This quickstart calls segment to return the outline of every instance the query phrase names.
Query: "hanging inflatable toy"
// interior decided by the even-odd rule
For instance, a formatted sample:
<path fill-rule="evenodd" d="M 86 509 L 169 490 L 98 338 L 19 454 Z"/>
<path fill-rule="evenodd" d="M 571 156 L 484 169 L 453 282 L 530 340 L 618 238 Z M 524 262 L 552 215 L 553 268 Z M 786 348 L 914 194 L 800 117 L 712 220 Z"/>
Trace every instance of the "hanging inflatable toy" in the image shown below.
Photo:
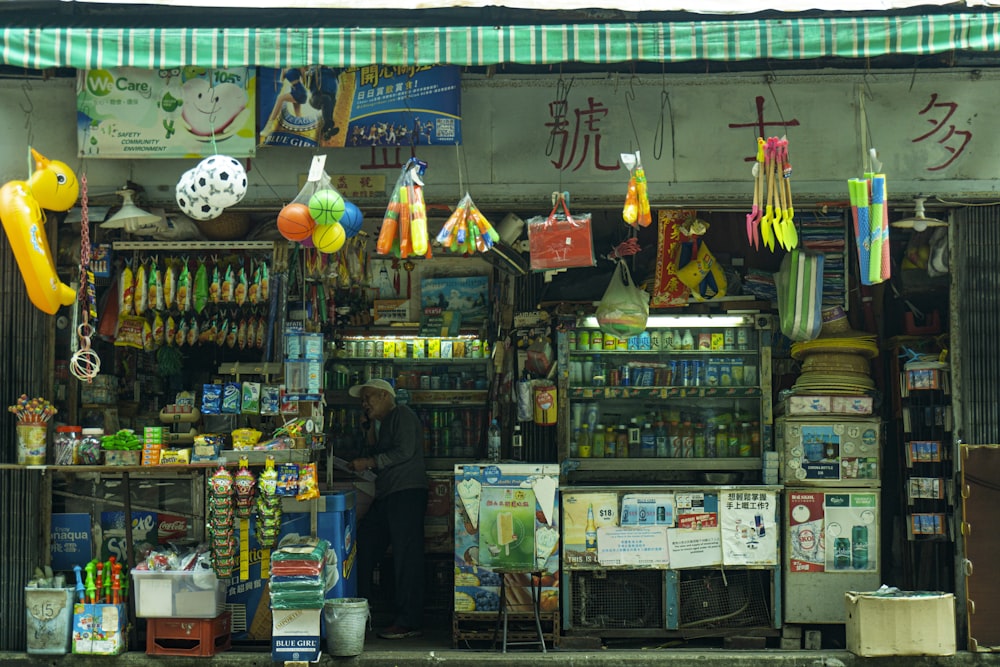
<path fill-rule="evenodd" d="M 37 308 L 50 315 L 55 314 L 59 307 L 73 304 L 77 298 L 76 291 L 60 281 L 55 268 L 44 227 L 45 221 L 44 209 L 61 212 L 69 210 L 75 203 L 80 190 L 76 174 L 63 162 L 47 159 L 35 150 L 29 149 L 36 162 L 35 170 L 27 181 L 11 181 L 0 187 L 0 218 L 21 272 L 30 299 Z"/>

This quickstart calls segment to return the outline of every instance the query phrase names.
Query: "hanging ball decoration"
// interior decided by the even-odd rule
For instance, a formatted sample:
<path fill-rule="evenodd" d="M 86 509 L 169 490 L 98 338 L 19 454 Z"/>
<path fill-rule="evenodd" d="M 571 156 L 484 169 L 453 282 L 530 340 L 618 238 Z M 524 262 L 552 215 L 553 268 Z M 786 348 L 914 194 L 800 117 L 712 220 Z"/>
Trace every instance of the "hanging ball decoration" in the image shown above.
<path fill-rule="evenodd" d="M 211 220 L 221 215 L 223 208 L 216 206 L 208 199 L 206 189 L 198 187 L 196 170 L 192 169 L 181 176 L 175 189 L 176 202 L 183 213 L 194 220 L 203 221 Z"/>
<path fill-rule="evenodd" d="M 343 198 L 336 190 L 327 188 L 319 190 L 310 197 L 309 202 L 309 210 L 317 225 L 327 225 L 339 222 L 345 210 L 345 202 Z"/>
<path fill-rule="evenodd" d="M 339 221 L 344 228 L 347 238 L 352 238 L 361 230 L 363 222 L 363 215 L 359 208 L 352 202 L 345 200 L 344 205 L 344 212 Z"/>
<path fill-rule="evenodd" d="M 294 202 L 283 207 L 279 213 L 277 220 L 277 228 L 284 238 L 290 241 L 301 242 L 305 239 L 311 238 L 316 225 L 306 205 Z"/>
<path fill-rule="evenodd" d="M 175 187 L 175 199 L 179 207 L 183 209 L 189 206 L 191 201 L 195 199 L 200 199 L 193 190 L 195 169 L 192 168 L 184 173 L 179 179 Z"/>
<path fill-rule="evenodd" d="M 343 226 L 339 222 L 335 222 L 327 225 L 318 225 L 313 233 L 312 239 L 316 248 L 322 252 L 327 253 L 334 253 L 338 251 L 343 247 L 346 237 Z"/>
<path fill-rule="evenodd" d="M 197 187 L 212 204 L 221 208 L 225 208 L 236 204 L 243 199 L 247 190 L 247 176 L 243 166 L 237 159 L 224 155 L 213 155 L 201 161 L 195 168 L 195 182 Z"/>

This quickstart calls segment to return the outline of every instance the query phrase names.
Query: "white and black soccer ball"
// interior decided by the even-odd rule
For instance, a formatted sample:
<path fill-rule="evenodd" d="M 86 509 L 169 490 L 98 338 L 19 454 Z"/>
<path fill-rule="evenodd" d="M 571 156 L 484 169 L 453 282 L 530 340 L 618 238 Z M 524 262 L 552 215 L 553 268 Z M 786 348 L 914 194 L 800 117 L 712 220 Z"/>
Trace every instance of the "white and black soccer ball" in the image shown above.
<path fill-rule="evenodd" d="M 179 207 L 184 210 L 190 207 L 193 200 L 205 198 L 194 190 L 195 176 L 195 169 L 193 168 L 185 172 L 180 178 L 175 188 L 175 199 Z"/>
<path fill-rule="evenodd" d="M 224 208 L 235 205 L 245 196 L 247 189 L 247 177 L 243 165 L 237 160 L 231 157 L 223 155 L 213 155 L 203 160 L 195 167 L 194 188 L 196 194 L 206 197 L 210 203 L 217 207 Z"/>
<path fill-rule="evenodd" d="M 220 207 L 215 206 L 207 199 L 196 198 L 189 201 L 188 205 L 181 207 L 182 212 L 192 219 L 200 221 L 206 221 L 211 220 L 220 216 L 224 209 Z"/>

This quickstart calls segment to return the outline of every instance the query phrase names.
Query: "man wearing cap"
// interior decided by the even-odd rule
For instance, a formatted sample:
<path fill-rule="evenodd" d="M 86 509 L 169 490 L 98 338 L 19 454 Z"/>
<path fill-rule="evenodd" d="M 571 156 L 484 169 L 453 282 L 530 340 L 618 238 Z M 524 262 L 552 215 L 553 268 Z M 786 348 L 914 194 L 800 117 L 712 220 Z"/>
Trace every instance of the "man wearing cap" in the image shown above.
<path fill-rule="evenodd" d="M 393 623 L 378 635 L 384 639 L 397 639 L 419 636 L 422 622 L 424 585 L 424 518 L 427 501 L 427 481 L 423 453 L 423 426 L 416 414 L 405 404 L 396 404 L 394 387 L 383 379 L 373 379 L 350 388 L 350 395 L 360 399 L 364 417 L 362 421 L 369 456 L 354 459 L 350 464 L 355 471 L 372 470 L 377 476 L 375 483 L 375 499 L 357 529 L 359 596 L 371 599 L 372 576 L 377 563 L 384 555 L 388 547 L 392 546 L 395 593 L 395 615 Z"/>

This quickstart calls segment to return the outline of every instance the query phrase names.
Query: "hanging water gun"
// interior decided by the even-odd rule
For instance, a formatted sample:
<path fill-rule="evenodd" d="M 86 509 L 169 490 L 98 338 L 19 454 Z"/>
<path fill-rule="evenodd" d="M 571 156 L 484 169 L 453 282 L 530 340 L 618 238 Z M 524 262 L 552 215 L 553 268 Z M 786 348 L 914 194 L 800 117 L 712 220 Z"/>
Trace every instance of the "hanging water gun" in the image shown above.
<path fill-rule="evenodd" d="M 432 253 L 428 240 L 426 206 L 422 191 L 423 185 L 422 176 L 427 166 L 425 162 L 412 157 L 403 167 L 398 178 L 385 213 L 376 246 L 377 253 L 383 255 L 391 254 L 400 258 L 406 258 L 412 255 L 430 257 Z"/>
<path fill-rule="evenodd" d="M 470 196 L 467 192 L 459 203 L 438 234 L 435 240 L 450 251 L 470 254 L 475 251 L 484 252 L 490 250 L 499 239 L 499 235 L 474 203 Z"/>

